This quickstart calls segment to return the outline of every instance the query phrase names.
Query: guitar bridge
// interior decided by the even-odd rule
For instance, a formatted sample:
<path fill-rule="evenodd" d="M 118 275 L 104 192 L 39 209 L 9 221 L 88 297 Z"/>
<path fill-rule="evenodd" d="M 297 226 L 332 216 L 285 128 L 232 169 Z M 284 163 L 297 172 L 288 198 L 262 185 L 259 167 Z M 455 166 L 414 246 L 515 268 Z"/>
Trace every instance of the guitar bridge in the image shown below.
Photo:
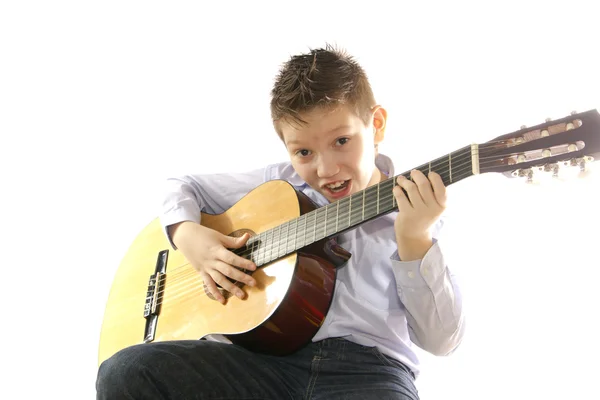
<path fill-rule="evenodd" d="M 146 296 L 143 315 L 146 320 L 143 342 L 146 343 L 153 341 L 155 337 L 156 328 L 162 302 L 164 287 L 164 278 L 166 275 L 166 267 L 168 256 L 168 250 L 163 250 L 158 253 L 158 255 L 154 274 L 150 276 Z"/>

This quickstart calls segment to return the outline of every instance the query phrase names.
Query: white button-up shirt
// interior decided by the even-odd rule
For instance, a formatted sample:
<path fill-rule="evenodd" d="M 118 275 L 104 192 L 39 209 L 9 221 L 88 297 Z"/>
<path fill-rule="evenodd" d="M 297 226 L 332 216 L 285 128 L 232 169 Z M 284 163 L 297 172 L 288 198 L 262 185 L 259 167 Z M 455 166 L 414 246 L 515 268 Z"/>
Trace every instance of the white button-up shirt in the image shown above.
<path fill-rule="evenodd" d="M 421 260 L 404 262 L 399 259 L 394 229 L 395 211 L 359 225 L 337 237 L 337 243 L 353 255 L 346 265 L 338 269 L 334 296 L 326 319 L 312 341 L 333 337 L 340 337 L 367 346 L 377 346 L 381 352 L 404 363 L 418 376 L 419 361 L 414 349 L 415 344 L 434 355 L 447 355 L 457 347 L 463 337 L 464 323 L 460 291 L 445 261 L 436 236 L 443 223 L 440 219 L 433 232 L 433 245 Z M 254 188 L 269 180 L 283 179 L 308 196 L 319 206 L 327 205 L 328 201 L 299 177 L 289 161 L 244 173 L 212 174 L 196 174 L 167 179 L 161 219 L 166 235 L 168 226 L 186 220 L 200 222 L 200 212 L 215 214 L 224 212 Z M 377 167 L 388 176 L 394 176 L 394 165 L 387 156 L 379 154 L 376 160 Z M 223 337 L 213 337 L 215 341 Z"/>

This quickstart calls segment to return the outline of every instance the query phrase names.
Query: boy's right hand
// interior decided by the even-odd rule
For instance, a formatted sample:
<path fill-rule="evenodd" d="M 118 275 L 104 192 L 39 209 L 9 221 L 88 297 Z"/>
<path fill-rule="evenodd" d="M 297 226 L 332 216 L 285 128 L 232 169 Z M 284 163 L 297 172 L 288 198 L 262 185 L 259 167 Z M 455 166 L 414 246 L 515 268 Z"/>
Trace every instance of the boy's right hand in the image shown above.
<path fill-rule="evenodd" d="M 240 237 L 236 238 L 222 234 L 217 231 L 190 221 L 185 221 L 168 227 L 173 242 L 195 269 L 199 272 L 205 283 L 207 288 L 214 298 L 224 304 L 225 299 L 216 286 L 217 283 L 225 290 L 243 299 L 245 294 L 241 289 L 233 284 L 227 277 L 253 287 L 257 283 L 251 276 L 237 269 L 236 267 L 252 271 L 256 270 L 256 266 L 252 261 L 239 256 L 227 249 L 242 247 L 251 236 L 247 233 Z"/>

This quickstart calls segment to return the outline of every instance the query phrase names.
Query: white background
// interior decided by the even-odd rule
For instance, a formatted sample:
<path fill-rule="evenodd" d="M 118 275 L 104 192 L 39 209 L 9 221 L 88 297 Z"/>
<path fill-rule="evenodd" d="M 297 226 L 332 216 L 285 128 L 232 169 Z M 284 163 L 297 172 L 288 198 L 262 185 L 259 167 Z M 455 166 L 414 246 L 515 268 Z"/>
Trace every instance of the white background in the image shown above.
<path fill-rule="evenodd" d="M 160 182 L 179 173 L 245 170 L 287 157 L 270 124 L 268 103 L 271 84 L 280 64 L 292 54 L 329 43 L 348 49 L 366 68 L 379 101 L 389 110 L 389 125 L 383 151 L 393 157 L 400 172 L 473 142 L 483 142 L 525 126 L 600 106 L 598 46 L 599 28 L 595 2 L 566 1 L 558 2 L 366 2 L 313 1 L 293 2 L 239 2 L 75 1 L 20 1 L 4 1 L 0 7 L 0 151 L 2 244 L 0 298 L 2 398 L 31 398 L 92 399 L 95 395 L 97 345 L 105 303 L 115 270 L 134 237 L 160 211 Z M 598 175 L 534 186 L 486 173 L 452 186 L 445 246 L 452 267 L 460 274 L 469 322 L 465 343 L 449 358 L 423 357 L 424 369 L 418 384 L 422 399 L 519 399 L 542 398 L 597 399 L 598 343 L 598 238 Z"/>

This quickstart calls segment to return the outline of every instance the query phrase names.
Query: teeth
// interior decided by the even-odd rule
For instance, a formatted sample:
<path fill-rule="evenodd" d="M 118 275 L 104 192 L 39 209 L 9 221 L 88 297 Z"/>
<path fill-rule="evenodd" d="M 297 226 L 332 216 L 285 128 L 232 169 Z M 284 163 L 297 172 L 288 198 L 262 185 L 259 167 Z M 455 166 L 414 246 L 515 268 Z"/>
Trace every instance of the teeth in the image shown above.
<path fill-rule="evenodd" d="M 339 187 L 345 183 L 345 181 L 339 181 L 334 183 L 326 185 L 328 187 L 332 189 L 338 188 Z"/>

